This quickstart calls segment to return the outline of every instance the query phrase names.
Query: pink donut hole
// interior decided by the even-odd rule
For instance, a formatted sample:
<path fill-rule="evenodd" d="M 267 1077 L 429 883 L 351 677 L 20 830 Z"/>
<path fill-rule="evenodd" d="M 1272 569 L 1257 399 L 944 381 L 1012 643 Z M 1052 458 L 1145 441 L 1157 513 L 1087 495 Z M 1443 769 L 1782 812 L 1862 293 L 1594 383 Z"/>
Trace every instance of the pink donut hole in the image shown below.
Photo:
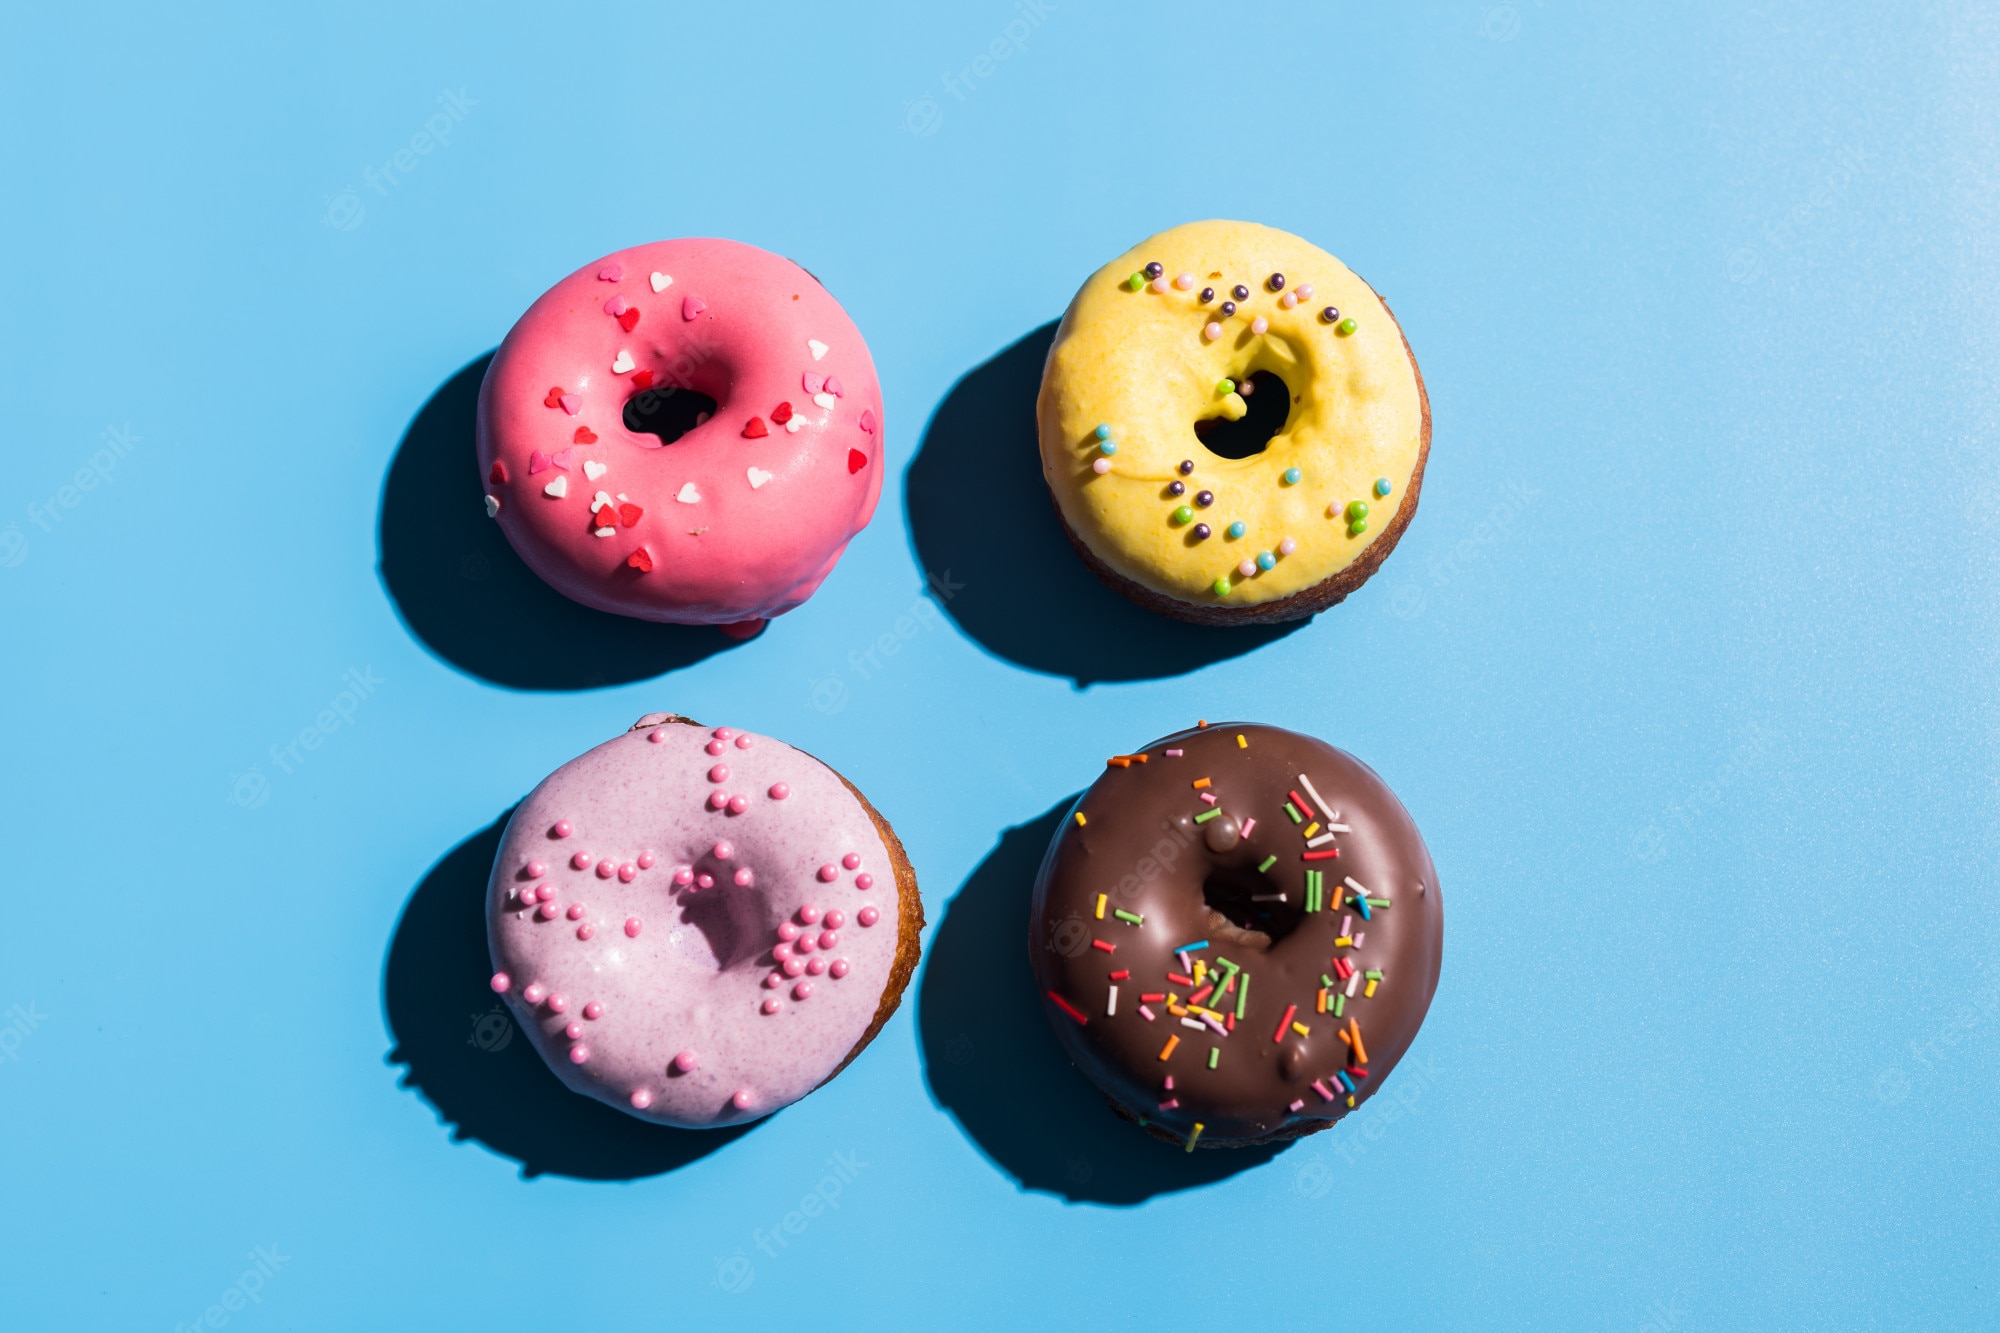
<path fill-rule="evenodd" d="M 781 801 L 787 799 L 792 792 L 787 783 L 779 782 L 769 786 L 768 795 L 773 801 Z"/>
<path fill-rule="evenodd" d="M 728 805 L 729 799 L 726 793 L 717 790 L 711 793 L 708 799 L 708 808 L 719 810 Z"/>
<path fill-rule="evenodd" d="M 798 927 L 790 921 L 780 922 L 775 932 L 780 940 L 789 941 L 797 937 L 799 933 Z"/>
<path fill-rule="evenodd" d="M 862 908 L 857 915 L 857 922 L 863 927 L 872 927 L 879 919 L 879 913 L 876 908 L 871 905 Z"/>
<path fill-rule="evenodd" d="M 761 1009 L 764 1014 L 771 1015 L 778 1013 L 781 1008 L 781 1001 L 773 997 L 765 999 L 762 1003 Z"/>
<path fill-rule="evenodd" d="M 820 950 L 830 950 L 837 946 L 839 939 L 838 932 L 831 930 L 825 930 L 820 936 L 817 943 Z"/>
<path fill-rule="evenodd" d="M 652 1099 L 651 1093 L 643 1088 L 632 1090 L 629 1099 L 630 1104 L 636 1109 L 644 1109 L 650 1106 Z"/>
<path fill-rule="evenodd" d="M 567 1007 L 567 997 L 559 992 L 548 996 L 547 1003 L 550 1010 L 555 1013 L 563 1013 Z"/>
<path fill-rule="evenodd" d="M 813 987 L 809 981 L 799 981 L 793 988 L 792 993 L 795 999 L 802 1000 L 809 998 L 812 993 Z"/>
<path fill-rule="evenodd" d="M 725 753 L 726 749 L 722 742 L 717 740 L 711 740 L 705 747 L 707 753 L 712 756 L 719 756 Z"/>
<path fill-rule="evenodd" d="M 683 1074 L 691 1072 L 698 1067 L 698 1060 L 696 1054 L 691 1050 L 681 1050 L 673 1059 L 673 1067 Z"/>
<path fill-rule="evenodd" d="M 732 1099 L 732 1104 L 739 1110 L 751 1110 L 755 1102 L 754 1095 L 749 1089 L 741 1089 L 736 1092 Z"/>
<path fill-rule="evenodd" d="M 512 984 L 510 976 L 506 972 L 502 971 L 493 974 L 489 982 L 491 990 L 496 993 L 504 994 L 510 989 Z"/>
<path fill-rule="evenodd" d="M 571 861 L 572 868 L 580 870 L 589 866 L 591 862 L 590 853 L 583 851 L 579 851 L 572 856 Z"/>
<path fill-rule="evenodd" d="M 754 883 L 754 875 L 751 869 L 747 867 L 743 867 L 736 870 L 733 877 L 734 883 L 740 887 L 751 887 Z"/>
<path fill-rule="evenodd" d="M 820 919 L 820 912 L 816 905 L 806 904 L 798 909 L 798 919 L 803 923 L 809 925 L 814 923 Z"/>
<path fill-rule="evenodd" d="M 529 878 L 538 879 L 546 874 L 547 866 L 541 861 L 529 861 L 525 868 L 525 873 Z"/>
<path fill-rule="evenodd" d="M 565 1028 L 565 1035 L 572 1041 L 581 1040 L 584 1030 L 581 1023 L 572 1021 Z"/>
<path fill-rule="evenodd" d="M 586 909 L 580 902 L 571 904 L 565 913 L 570 920 L 580 920 L 585 914 Z"/>
<path fill-rule="evenodd" d="M 709 782 L 718 784 L 728 780 L 731 771 L 726 765 L 718 763 L 709 769 L 707 776 Z"/>
<path fill-rule="evenodd" d="M 624 932 L 628 938 L 635 938 L 640 935 L 642 928 L 642 922 L 640 918 L 635 916 L 627 919 L 624 924 Z"/>
<path fill-rule="evenodd" d="M 538 983 L 531 983 L 522 991 L 522 998 L 530 1004 L 538 1004 L 544 997 L 546 993 L 543 987 Z"/>
<path fill-rule="evenodd" d="M 649 849 L 641 852 L 637 858 L 636 865 L 641 870 L 650 869 L 656 862 L 656 855 Z"/>
<path fill-rule="evenodd" d="M 601 1003 L 593 1001 L 586 1004 L 582 1012 L 584 1019 L 595 1021 L 603 1016 L 604 1008 Z"/>
<path fill-rule="evenodd" d="M 833 882 L 838 876 L 838 868 L 829 862 L 820 868 L 817 877 L 821 882 Z"/>
<path fill-rule="evenodd" d="M 569 820 L 564 819 L 556 821 L 551 830 L 554 837 L 559 839 L 569 837 L 573 832 L 573 827 Z"/>
<path fill-rule="evenodd" d="M 673 883 L 678 886 L 685 887 L 693 883 L 694 879 L 693 867 L 683 866 L 677 868 L 673 876 Z"/>
<path fill-rule="evenodd" d="M 843 856 L 841 865 L 848 870 L 854 870 L 859 868 L 861 864 L 861 859 L 858 854 L 851 852 Z"/>
<path fill-rule="evenodd" d="M 826 961 L 822 958 L 815 956 L 806 963 L 805 970 L 808 975 L 816 976 L 822 974 L 826 969 Z"/>
<path fill-rule="evenodd" d="M 844 959 L 837 959 L 831 966 L 829 970 L 830 975 L 836 979 L 844 978 L 850 970 L 850 963 Z"/>
<path fill-rule="evenodd" d="M 746 797 L 739 795 L 730 798 L 727 805 L 729 812 L 733 815 L 740 815 L 747 810 L 749 802 Z"/>
<path fill-rule="evenodd" d="M 639 868 L 633 863 L 627 862 L 618 867 L 617 874 L 620 881 L 629 884 L 635 880 L 639 872 Z"/>
<path fill-rule="evenodd" d="M 726 840 L 715 842 L 712 851 L 716 859 L 726 861 L 732 858 L 734 854 L 733 844 Z"/>
<path fill-rule="evenodd" d="M 589 1059 L 590 1053 L 588 1046 L 581 1042 L 571 1047 L 569 1054 L 570 1061 L 575 1064 L 583 1064 Z"/>
<path fill-rule="evenodd" d="M 845 924 L 845 915 L 838 909 L 831 909 L 825 913 L 823 920 L 825 927 L 829 930 L 837 930 Z"/>
<path fill-rule="evenodd" d="M 865 872 L 856 876 L 855 881 L 855 886 L 858 890 L 866 891 L 874 887 L 874 877 Z"/>

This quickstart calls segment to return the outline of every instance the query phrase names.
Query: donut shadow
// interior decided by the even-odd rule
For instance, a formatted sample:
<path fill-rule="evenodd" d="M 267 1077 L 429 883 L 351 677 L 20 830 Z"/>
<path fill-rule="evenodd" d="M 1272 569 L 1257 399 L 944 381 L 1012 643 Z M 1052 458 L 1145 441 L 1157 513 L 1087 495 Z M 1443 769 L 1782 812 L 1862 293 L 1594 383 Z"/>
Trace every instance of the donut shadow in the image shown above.
<path fill-rule="evenodd" d="M 509 810 L 487 828 L 460 843 L 430 869 L 406 903 L 384 961 L 383 1004 L 394 1043 L 384 1062 L 405 1067 L 399 1084 L 423 1097 L 451 1129 L 453 1142 L 476 1141 L 497 1154 L 517 1161 L 525 1178 L 549 1175 L 604 1181 L 636 1179 L 670 1172 L 711 1154 L 766 1121 L 694 1131 L 651 1125 L 568 1089 L 556 1078 L 487 984 L 491 973 L 484 918 L 484 893 Z"/>
<path fill-rule="evenodd" d="M 963 630 L 990 652 L 1022 667 L 1074 680 L 1075 685 L 1174 677 L 1256 650 L 1310 622 L 1218 627 L 1186 623 L 1149 612 L 1109 588 L 1081 561 L 1062 530 L 1041 472 L 1035 409 L 1043 367 L 1057 325 L 1053 321 L 1026 335 L 960 379 L 936 409 L 906 475 L 905 500 L 913 545 L 937 601 Z"/>
<path fill-rule="evenodd" d="M 689 666 L 736 644 L 715 627 L 660 624 L 601 612 L 570 600 L 544 582 L 526 566 L 482 508 L 475 444 L 478 393 L 493 353 L 488 352 L 457 372 L 433 393 L 406 430 L 384 481 L 378 524 L 378 574 L 405 627 L 434 655 L 461 671 L 496 685 L 521 690 L 567 690 L 620 685 Z"/>
<path fill-rule="evenodd" d="M 1041 1009 L 1027 951 L 1029 900 L 1037 870 L 1058 825 L 1074 801 L 1071 796 L 1032 822 L 1009 829 L 952 899 L 925 954 L 918 999 L 918 1027 L 930 1092 L 992 1161 L 1027 1190 L 1056 1194 L 1070 1202 L 1130 1206 L 1167 1192 L 1204 1187 L 1269 1161 L 1288 1144 L 1188 1152 L 1155 1139 L 1119 1115 L 1063 1054 Z"/>

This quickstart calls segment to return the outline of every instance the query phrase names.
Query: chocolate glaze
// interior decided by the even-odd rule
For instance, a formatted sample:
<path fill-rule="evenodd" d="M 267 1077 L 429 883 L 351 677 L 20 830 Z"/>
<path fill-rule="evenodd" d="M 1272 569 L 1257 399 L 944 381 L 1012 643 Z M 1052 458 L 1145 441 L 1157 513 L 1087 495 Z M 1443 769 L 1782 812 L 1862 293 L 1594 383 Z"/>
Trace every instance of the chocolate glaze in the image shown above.
<path fill-rule="evenodd" d="M 1351 1109 L 1335 1071 L 1349 1070 L 1356 1106 L 1377 1091 L 1415 1038 L 1437 984 L 1442 956 L 1442 901 L 1434 864 L 1407 810 L 1375 772 L 1345 752 L 1307 736 L 1264 725 L 1219 723 L 1167 736 L 1111 767 L 1079 799 L 1049 845 L 1033 894 L 1029 951 L 1047 1014 L 1067 1054 L 1119 1110 L 1162 1138 L 1185 1142 L 1201 1122 L 1198 1146 L 1243 1146 L 1325 1129 Z M 1192 955 L 1214 968 L 1225 957 L 1252 977 L 1243 1015 L 1227 1037 L 1189 1028 L 1161 1002 L 1152 1002 L 1153 1022 L 1139 1013 L 1142 993 L 1172 992 L 1184 1004 L 1197 989 L 1166 978 L 1182 971 L 1174 950 L 1205 938 L 1211 947 Z M 1374 998 L 1345 998 L 1343 1018 L 1332 1014 L 1332 991 L 1325 1014 L 1315 1011 L 1322 975 L 1336 975 L 1335 957 L 1383 974 Z M 1305 862 L 1306 838 L 1284 809 L 1294 793 L 1304 797 L 1320 823 L 1349 826 L 1315 851 L 1338 848 L 1338 857 Z M 1350 1045 L 1338 1035 L 1351 1018 L 1360 1027 L 1368 1077 L 1355 1077 Z M 1365 920 L 1353 905 L 1349 877 L 1389 904 Z M 1303 910 L 1307 869 L 1323 872 L 1325 907 L 1316 913 Z M 1273 1040 L 1288 1005 L 1311 1034 Z M 1335 947 L 1342 921 L 1351 914 L 1362 948 Z M 1206 776 L 1218 804 L 1208 805 L 1191 783 Z M 1052 991 L 1085 1017 L 1081 1024 L 1046 995 Z M 1301 774 L 1337 814 L 1316 808 Z M 1138 927 L 1115 918 L 1118 908 L 1144 918 Z M 1312 1086 L 1317 1079 L 1340 1095 L 1328 1102 Z M 1116 1014 L 1107 1014 L 1108 986 L 1118 985 Z M 1159 1055 L 1172 1035 L 1182 1039 L 1164 1062 Z M 1208 1004 L 1233 1016 L 1234 997 Z M 1221 1050 L 1217 1069 L 1207 1068 L 1210 1048 Z M 1213 808 L 1223 813 L 1196 825 L 1194 818 Z M 1285 902 L 1252 901 L 1283 892 Z"/>

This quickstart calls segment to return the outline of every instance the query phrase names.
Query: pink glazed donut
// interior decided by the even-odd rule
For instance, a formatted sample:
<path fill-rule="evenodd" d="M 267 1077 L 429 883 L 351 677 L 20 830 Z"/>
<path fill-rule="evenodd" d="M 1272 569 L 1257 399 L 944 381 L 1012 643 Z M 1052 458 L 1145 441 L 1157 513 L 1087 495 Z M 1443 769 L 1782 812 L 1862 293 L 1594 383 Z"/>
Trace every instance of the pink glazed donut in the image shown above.
<path fill-rule="evenodd" d="M 649 1121 L 688 1129 L 752 1121 L 792 1103 L 830 1079 L 863 1049 L 893 1013 L 918 961 L 923 915 L 914 875 L 895 833 L 859 792 L 822 762 L 779 741 L 653 713 L 546 778 L 516 809 L 503 835 L 489 884 L 486 911 L 494 991 L 504 996 L 550 1067 L 567 1086 Z"/>
<path fill-rule="evenodd" d="M 741 242 L 684 238 L 627 249 L 578 270 L 542 295 L 507 334 L 483 379 L 476 437 L 487 510 L 526 563 L 545 581 L 572 599 L 601 610 L 659 622 L 754 627 L 806 601 L 873 513 L 882 486 L 880 389 L 866 344 L 840 305 L 799 265 Z M 715 411 L 669 445 L 658 435 L 628 429 L 627 402 L 649 409 L 682 390 L 714 399 Z"/>

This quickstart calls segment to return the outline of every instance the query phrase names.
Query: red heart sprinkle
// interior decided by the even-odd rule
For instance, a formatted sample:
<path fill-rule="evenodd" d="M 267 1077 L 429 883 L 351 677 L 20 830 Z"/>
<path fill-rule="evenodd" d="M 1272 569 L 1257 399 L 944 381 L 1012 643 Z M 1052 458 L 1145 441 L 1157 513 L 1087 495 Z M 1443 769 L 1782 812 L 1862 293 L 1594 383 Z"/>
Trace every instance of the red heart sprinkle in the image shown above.
<path fill-rule="evenodd" d="M 640 320 L 640 310 L 636 307 L 628 307 L 624 312 L 616 317 L 623 330 L 629 333 Z"/>
<path fill-rule="evenodd" d="M 623 503 L 618 506 L 618 515 L 626 527 L 636 526 L 644 511 L 641 507 L 630 503 Z"/>
<path fill-rule="evenodd" d="M 851 475 L 860 471 L 866 466 L 868 461 L 867 456 L 858 450 L 850 449 L 847 462 L 848 470 Z"/>
<path fill-rule="evenodd" d="M 503 462 L 495 461 L 489 472 L 489 482 L 496 484 L 505 484 L 508 480 L 508 473 Z"/>
<path fill-rule="evenodd" d="M 654 567 L 652 558 L 646 548 L 642 547 L 630 553 L 626 560 L 626 565 L 643 573 L 651 572 Z"/>
<path fill-rule="evenodd" d="M 619 525 L 616 513 L 610 505 L 605 505 L 596 510 L 592 517 L 592 528 L 615 528 Z"/>
<path fill-rule="evenodd" d="M 637 371 L 633 376 L 632 382 L 636 388 L 643 390 L 651 387 L 654 380 L 653 372 L 649 370 Z"/>
<path fill-rule="evenodd" d="M 743 429 L 742 434 L 743 438 L 765 438 L 769 432 L 762 418 L 753 416 Z"/>
<path fill-rule="evenodd" d="M 790 420 L 793 415 L 793 410 L 790 402 L 782 402 L 772 411 L 771 419 L 774 423 L 781 425 Z"/>
<path fill-rule="evenodd" d="M 560 385 L 550 389 L 544 401 L 545 408 L 559 408 L 565 391 Z"/>
<path fill-rule="evenodd" d="M 587 445 L 597 442 L 599 437 L 586 426 L 577 428 L 573 435 L 573 443 Z"/>

